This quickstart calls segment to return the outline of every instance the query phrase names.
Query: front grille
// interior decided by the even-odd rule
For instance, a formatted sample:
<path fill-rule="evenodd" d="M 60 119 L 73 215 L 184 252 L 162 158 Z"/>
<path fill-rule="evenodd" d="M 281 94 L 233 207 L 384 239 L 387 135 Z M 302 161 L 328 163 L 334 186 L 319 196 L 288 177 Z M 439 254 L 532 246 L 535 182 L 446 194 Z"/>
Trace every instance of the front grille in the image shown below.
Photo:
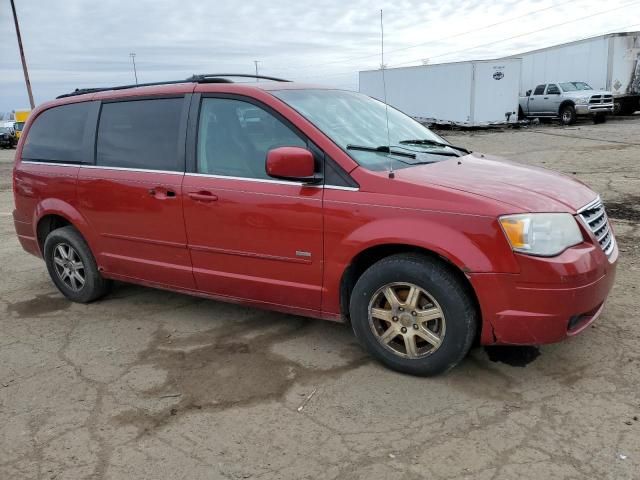
<path fill-rule="evenodd" d="M 600 198 L 598 198 L 578 211 L 578 213 L 592 233 L 593 233 L 605 254 L 608 256 L 612 253 L 615 241 L 608 220 L 604 206 Z"/>
<path fill-rule="evenodd" d="M 596 95 L 592 95 L 590 98 L 589 103 L 592 104 L 600 104 L 604 103 L 606 104 L 611 103 L 613 99 L 611 95 L 607 94 L 603 95 L 598 94 Z"/>

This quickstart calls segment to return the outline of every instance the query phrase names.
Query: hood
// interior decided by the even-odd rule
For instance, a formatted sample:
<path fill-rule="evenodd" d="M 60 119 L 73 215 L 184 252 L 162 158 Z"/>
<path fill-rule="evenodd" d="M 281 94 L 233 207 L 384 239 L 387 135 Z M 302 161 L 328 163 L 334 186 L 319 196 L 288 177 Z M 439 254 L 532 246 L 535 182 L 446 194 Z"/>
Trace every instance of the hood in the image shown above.
<path fill-rule="evenodd" d="M 417 185 L 437 185 L 456 190 L 467 192 L 495 200 L 515 208 L 504 213 L 533 212 L 566 212 L 573 213 L 596 198 L 597 194 L 583 183 L 562 174 L 541 168 L 521 165 L 495 157 L 472 154 L 462 157 L 454 157 L 441 162 L 400 169 L 395 172 L 396 178 Z"/>
<path fill-rule="evenodd" d="M 563 92 L 563 96 L 570 98 L 588 98 L 594 95 L 612 95 L 612 93 L 608 91 L 599 90 L 595 90 L 591 89 L 592 90 L 585 90 L 571 91 Z"/>

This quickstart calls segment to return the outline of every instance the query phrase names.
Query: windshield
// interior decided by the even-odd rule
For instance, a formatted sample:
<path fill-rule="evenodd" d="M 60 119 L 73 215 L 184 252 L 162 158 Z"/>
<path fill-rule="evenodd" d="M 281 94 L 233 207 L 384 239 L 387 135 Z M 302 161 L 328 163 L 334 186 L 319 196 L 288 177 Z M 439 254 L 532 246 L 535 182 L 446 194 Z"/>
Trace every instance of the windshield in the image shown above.
<path fill-rule="evenodd" d="M 407 140 L 429 140 L 437 142 L 447 142 L 413 119 L 390 106 L 388 112 L 389 138 L 387 134 L 387 123 L 384 103 L 359 93 L 338 90 L 314 89 L 272 91 L 271 93 L 291 106 L 321 130 L 339 146 L 346 151 L 348 146 L 378 147 L 390 145 L 397 152 L 425 154 L 437 151 L 450 151 L 440 146 L 407 144 Z M 369 170 L 386 170 L 390 167 L 396 169 L 408 167 L 418 162 L 402 157 L 398 157 L 386 152 L 373 152 L 348 149 L 348 154 L 357 162 Z M 446 156 L 427 155 L 429 163 L 448 159 Z"/>
<path fill-rule="evenodd" d="M 589 90 L 593 90 L 591 86 L 584 82 L 568 82 L 564 83 L 559 84 L 563 90 L 564 91 L 568 91 Z"/>
<path fill-rule="evenodd" d="M 26 122 L 16 122 L 15 125 L 15 130 L 18 131 L 22 131 L 23 127 L 25 123 Z"/>

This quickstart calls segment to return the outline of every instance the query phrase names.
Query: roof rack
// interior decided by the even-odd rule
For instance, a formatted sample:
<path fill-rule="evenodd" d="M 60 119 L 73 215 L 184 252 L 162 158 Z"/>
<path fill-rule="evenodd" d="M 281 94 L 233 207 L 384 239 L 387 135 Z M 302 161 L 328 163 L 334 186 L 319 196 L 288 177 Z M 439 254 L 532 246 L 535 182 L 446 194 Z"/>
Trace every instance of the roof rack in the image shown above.
<path fill-rule="evenodd" d="M 263 79 L 278 82 L 290 82 L 290 80 L 283 79 L 275 77 L 266 76 L 249 74 L 220 73 L 218 74 L 195 74 L 191 77 L 186 80 L 190 82 L 203 83 L 234 83 L 224 78 L 220 77 L 231 77 L 248 78 Z"/>
<path fill-rule="evenodd" d="M 175 84 L 186 83 L 235 83 L 227 77 L 252 78 L 261 79 L 279 82 L 290 82 L 290 80 L 267 76 L 247 74 L 221 73 L 217 74 L 195 74 L 184 80 L 178 80 L 146 83 L 123 85 L 110 87 L 94 88 L 88 88 L 76 89 L 72 92 L 55 97 L 58 99 L 80 95 L 105 91 L 120 90 L 150 86 L 155 86 Z"/>

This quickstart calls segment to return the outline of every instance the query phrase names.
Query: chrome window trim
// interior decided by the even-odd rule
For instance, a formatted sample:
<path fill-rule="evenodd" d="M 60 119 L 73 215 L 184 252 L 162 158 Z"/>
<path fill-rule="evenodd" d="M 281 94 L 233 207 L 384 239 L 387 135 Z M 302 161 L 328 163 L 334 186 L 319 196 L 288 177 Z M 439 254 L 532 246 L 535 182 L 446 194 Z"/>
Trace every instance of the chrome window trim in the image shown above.
<path fill-rule="evenodd" d="M 81 167 L 91 169 L 103 169 L 110 170 L 127 171 L 147 173 L 158 173 L 178 175 L 184 175 L 184 172 L 180 171 L 173 171 L 161 170 L 149 169 L 126 167 L 103 166 L 93 165 L 81 165 Z"/>
<path fill-rule="evenodd" d="M 329 189 L 335 190 L 350 191 L 358 191 L 361 190 L 357 187 L 340 186 L 332 185 L 325 185 L 324 188 Z"/>
<path fill-rule="evenodd" d="M 300 186 L 321 187 L 321 185 L 309 184 L 302 182 L 280 180 L 262 179 L 247 177 L 228 176 L 222 175 L 212 174 L 196 173 L 188 172 L 184 174 L 187 176 L 203 177 L 220 179 L 235 180 L 263 183 L 281 184 L 286 185 Z"/>
<path fill-rule="evenodd" d="M 263 183 L 298 186 L 303 186 L 311 188 L 322 188 L 335 190 L 352 191 L 359 191 L 358 187 L 351 187 L 331 185 L 324 185 L 310 184 L 302 182 L 289 181 L 283 180 L 261 179 L 245 177 L 227 176 L 221 175 L 172 171 L 121 167 L 102 166 L 82 164 L 76 164 L 40 161 L 22 160 L 20 163 L 36 165 L 48 165 L 68 167 L 74 167 L 92 169 L 99 169 L 125 171 L 148 173 L 158 173 L 212 178 L 221 179 L 236 180 Z"/>
<path fill-rule="evenodd" d="M 22 160 L 19 162 L 23 164 L 36 165 L 49 165 L 67 167 L 79 167 L 83 165 L 84 164 L 76 163 L 67 163 L 48 161 L 26 160 Z"/>
<path fill-rule="evenodd" d="M 185 173 L 181 171 L 172 171 L 148 169 L 121 167 L 101 166 L 78 163 L 74 164 L 45 161 L 22 160 L 20 163 L 36 165 L 46 165 L 70 167 L 78 167 L 92 169 L 118 170 L 123 171 L 128 171 L 148 173 L 158 173 L 178 175 L 182 175 Z"/>
<path fill-rule="evenodd" d="M 321 188 L 337 190 L 354 191 L 359 191 L 359 188 L 353 187 L 338 186 L 330 185 L 312 184 L 301 182 L 281 180 L 262 179 L 247 177 L 227 176 L 223 175 L 188 172 L 184 174 L 188 176 L 205 177 L 209 178 L 233 180 L 246 181 L 260 183 L 265 183 L 287 185 L 298 186 L 302 186 L 310 188 Z"/>

